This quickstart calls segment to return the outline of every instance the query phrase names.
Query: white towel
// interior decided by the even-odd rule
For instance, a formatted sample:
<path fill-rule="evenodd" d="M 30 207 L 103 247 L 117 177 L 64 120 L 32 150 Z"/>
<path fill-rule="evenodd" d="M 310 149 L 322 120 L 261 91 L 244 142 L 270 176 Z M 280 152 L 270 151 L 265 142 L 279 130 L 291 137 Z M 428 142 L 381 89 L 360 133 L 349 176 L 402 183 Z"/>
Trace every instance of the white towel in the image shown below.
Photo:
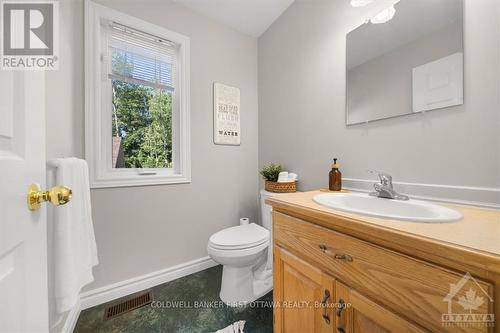
<path fill-rule="evenodd" d="M 53 161 L 56 171 L 56 184 L 66 186 L 72 189 L 72 200 L 66 204 L 54 208 L 53 234 L 54 250 L 54 290 L 56 302 L 56 309 L 57 313 L 63 313 L 71 309 L 76 305 L 81 288 L 94 280 L 92 272 L 92 267 L 98 264 L 97 251 L 92 221 L 88 167 L 86 161 L 75 158 L 63 158 Z"/>

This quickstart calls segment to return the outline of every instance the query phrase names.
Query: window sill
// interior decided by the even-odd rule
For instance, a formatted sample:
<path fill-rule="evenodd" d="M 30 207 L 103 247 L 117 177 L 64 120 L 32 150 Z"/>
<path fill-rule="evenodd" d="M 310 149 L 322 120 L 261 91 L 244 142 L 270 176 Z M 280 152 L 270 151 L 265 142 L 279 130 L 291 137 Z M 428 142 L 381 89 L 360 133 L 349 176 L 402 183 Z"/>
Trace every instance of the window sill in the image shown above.
<path fill-rule="evenodd" d="M 110 176 L 110 175 L 104 177 L 91 177 L 90 184 L 91 189 L 105 188 L 128 187 L 141 186 L 182 184 L 186 184 L 191 182 L 191 178 L 184 175 L 139 175 L 129 176 L 131 175 L 124 176 L 118 174 Z"/>

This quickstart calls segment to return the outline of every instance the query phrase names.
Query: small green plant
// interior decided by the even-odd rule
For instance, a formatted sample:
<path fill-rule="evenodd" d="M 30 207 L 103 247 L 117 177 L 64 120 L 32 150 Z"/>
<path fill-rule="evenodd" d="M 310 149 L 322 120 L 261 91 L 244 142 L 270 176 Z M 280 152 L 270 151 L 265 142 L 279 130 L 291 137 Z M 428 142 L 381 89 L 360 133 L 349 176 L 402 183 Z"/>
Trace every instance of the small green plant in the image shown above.
<path fill-rule="evenodd" d="M 275 182 L 278 180 L 279 173 L 282 171 L 282 166 L 278 164 L 271 163 L 263 167 L 260 173 L 264 178 L 265 180 Z"/>

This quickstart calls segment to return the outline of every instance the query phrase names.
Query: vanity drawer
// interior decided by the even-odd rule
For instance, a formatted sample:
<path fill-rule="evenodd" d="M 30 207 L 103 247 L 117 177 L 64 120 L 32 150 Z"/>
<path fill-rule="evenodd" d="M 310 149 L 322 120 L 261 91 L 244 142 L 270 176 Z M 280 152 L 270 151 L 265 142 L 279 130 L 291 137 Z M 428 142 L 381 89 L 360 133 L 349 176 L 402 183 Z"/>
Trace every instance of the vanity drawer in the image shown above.
<path fill-rule="evenodd" d="M 470 327 L 452 322 L 443 326 L 443 320 L 450 311 L 454 314 L 470 314 L 466 303 L 466 291 L 473 290 L 476 295 L 469 294 L 476 302 L 472 305 L 474 314 L 486 314 L 493 313 L 493 304 L 488 297 L 493 297 L 493 285 L 469 276 L 462 280 L 463 275 L 429 263 L 398 253 L 320 226 L 276 212 L 273 212 L 273 237 L 276 244 L 288 249 L 314 264 L 355 290 L 397 313 L 435 332 L 488 332 L 494 330 L 483 323 L 477 323 Z M 451 284 L 458 286 L 456 294 L 452 297 L 451 302 L 447 301 Z"/>

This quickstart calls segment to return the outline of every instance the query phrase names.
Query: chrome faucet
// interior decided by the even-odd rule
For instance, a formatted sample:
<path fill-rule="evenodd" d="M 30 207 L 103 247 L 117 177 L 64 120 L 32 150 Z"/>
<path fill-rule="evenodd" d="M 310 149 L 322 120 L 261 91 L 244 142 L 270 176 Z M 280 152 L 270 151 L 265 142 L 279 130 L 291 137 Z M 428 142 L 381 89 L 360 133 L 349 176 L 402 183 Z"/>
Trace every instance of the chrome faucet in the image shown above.
<path fill-rule="evenodd" d="M 393 187 L 392 180 L 392 176 L 386 173 L 372 170 L 367 171 L 373 174 L 377 174 L 381 182 L 374 185 L 375 192 L 368 193 L 371 196 L 375 196 L 381 198 L 393 199 L 398 200 L 409 200 L 409 197 L 406 195 L 400 194 L 395 191 Z"/>

